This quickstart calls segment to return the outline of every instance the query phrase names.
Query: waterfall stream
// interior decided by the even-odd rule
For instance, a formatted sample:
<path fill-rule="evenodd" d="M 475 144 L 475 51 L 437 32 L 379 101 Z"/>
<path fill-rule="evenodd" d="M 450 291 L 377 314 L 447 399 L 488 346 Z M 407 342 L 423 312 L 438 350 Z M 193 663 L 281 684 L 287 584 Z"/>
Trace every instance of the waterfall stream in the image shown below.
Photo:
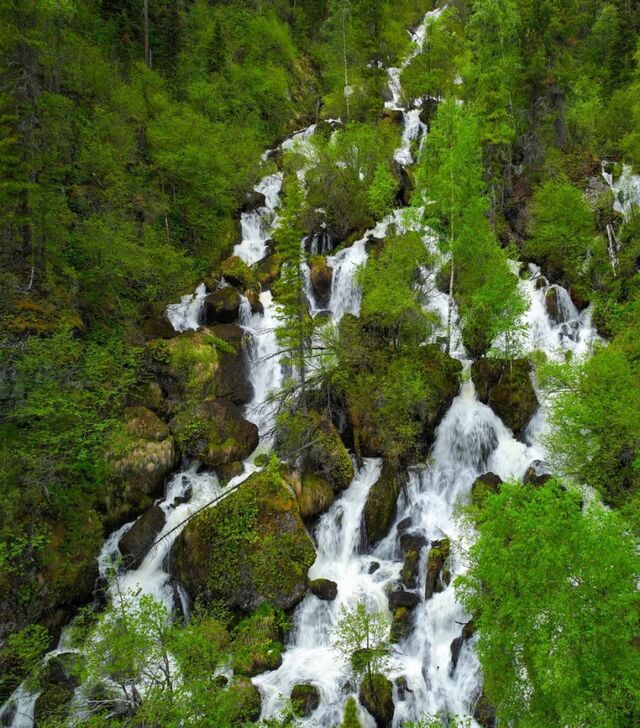
<path fill-rule="evenodd" d="M 281 667 L 252 679 L 262 694 L 262 717 L 275 716 L 294 685 L 307 682 L 320 689 L 320 705 L 306 724 L 324 728 L 332 728 L 341 722 L 344 704 L 355 688 L 339 656 L 332 647 L 331 636 L 343 607 L 351 607 L 361 598 L 378 611 L 388 613 L 388 591 L 398 584 L 403 560 L 398 538 L 405 531 L 423 537 L 428 543 L 446 536 L 452 540 L 451 570 L 453 578 L 464 570 L 465 535 L 455 517 L 455 506 L 466 501 L 474 478 L 490 470 L 504 479 L 521 477 L 532 460 L 545 460 L 540 438 L 545 426 L 543 413 L 531 422 L 526 443 L 518 440 L 489 407 L 478 401 L 471 381 L 467 379 L 438 427 L 430 463 L 411 467 L 398 503 L 397 518 L 388 536 L 371 549 L 364 545 L 361 520 L 367 494 L 380 475 L 382 464 L 379 459 L 367 459 L 345 492 L 319 520 L 314 533 L 318 554 L 309 578 L 329 578 L 339 586 L 335 601 L 325 602 L 309 593 L 295 611 Z M 408 632 L 393 648 L 390 677 L 394 682 L 395 726 L 441 712 L 469 717 L 473 726 L 472 710 L 481 688 L 481 672 L 472 639 L 464 643 L 454 670 L 449 647 L 469 618 L 456 600 L 453 582 L 425 600 L 426 552 L 422 557 L 419 582 L 414 591 L 419 597 Z M 224 492 L 215 474 L 192 462 L 171 477 L 159 505 L 167 519 L 161 535 L 171 534 L 147 554 L 138 568 L 117 573 L 118 587 L 153 595 L 170 609 L 188 610 L 186 599 L 165 569 L 166 557 L 184 519 Z M 578 312 L 565 289 L 559 286 L 539 285 L 540 271 L 532 266 L 520 285 L 530 304 L 522 322 L 526 327 L 522 342 L 525 352 L 540 349 L 559 360 L 568 350 L 577 356 L 586 356 L 596 337 L 588 311 Z M 278 354 L 276 305 L 269 290 L 261 293 L 262 312 L 253 313 L 245 299 L 239 321 L 249 336 L 246 351 L 254 396 L 246 408 L 246 417 L 257 425 L 261 439 L 258 452 L 271 446 L 275 415 L 269 395 L 279 389 L 283 376 Z M 327 258 L 333 274 L 328 310 L 334 326 L 346 312 L 358 315 L 361 295 L 355 276 L 358 268 L 366 262 L 368 237 L 384 238 L 393 225 L 399 231 L 417 226 L 398 209 L 349 247 Z M 283 177 L 280 172 L 266 176 L 254 189 L 264 197 L 264 204 L 241 214 L 242 239 L 233 252 L 250 265 L 264 258 L 276 222 Z M 404 114 L 402 142 L 394 157 L 402 166 L 413 163 L 412 144 L 423 139 L 426 129 L 417 106 L 402 104 L 401 70 L 420 50 L 430 21 L 441 11 L 430 11 L 412 36 L 413 48 L 401 67 L 387 69 L 391 99 L 385 105 Z M 197 329 L 201 324 L 206 291 L 204 284 L 167 308 L 167 316 L 177 332 Z M 20 686 L 11 699 L 18 709 L 10 727 L 31 728 L 36 696 Z M 125 524 L 107 539 L 99 557 L 100 575 L 105 578 L 118 552 L 118 541 L 132 524 Z M 282 149 L 296 148 L 312 165 L 314 124 L 282 143 Z M 439 336 L 446 333 L 450 296 L 434 288 L 427 307 L 440 317 Z M 453 304 L 452 354 L 468 366 Z M 552 288 L 556 293 L 558 321 L 549 316 L 545 297 Z M 244 472 L 230 482 L 231 488 L 256 471 L 252 456 L 244 464 Z M 433 233 L 418 226 L 426 245 L 433 248 Z M 367 728 L 376 724 L 362 708 L 361 719 Z M 308 284 L 312 310 L 317 311 Z"/>

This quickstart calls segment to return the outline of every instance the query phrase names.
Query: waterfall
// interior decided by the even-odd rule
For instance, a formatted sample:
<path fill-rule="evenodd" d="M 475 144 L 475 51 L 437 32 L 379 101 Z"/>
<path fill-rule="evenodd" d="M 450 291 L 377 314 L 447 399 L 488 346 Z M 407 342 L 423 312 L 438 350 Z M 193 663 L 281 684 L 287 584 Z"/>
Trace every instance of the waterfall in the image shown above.
<path fill-rule="evenodd" d="M 196 288 L 195 293 L 184 295 L 179 303 L 167 305 L 166 314 L 168 319 L 176 332 L 181 332 L 189 330 L 197 330 L 201 324 L 205 299 L 207 294 L 205 284 L 203 283 Z"/>
<path fill-rule="evenodd" d="M 279 172 L 265 177 L 253 188 L 255 192 L 264 196 L 265 205 L 241 214 L 241 230 L 242 240 L 234 247 L 234 255 L 239 256 L 249 265 L 256 263 L 266 255 L 266 244 L 270 237 L 277 219 L 276 209 L 280 203 L 280 195 L 283 179 L 283 174 Z"/>
<path fill-rule="evenodd" d="M 631 213 L 632 209 L 636 206 L 640 205 L 640 175 L 633 173 L 632 168 L 628 165 L 624 163 L 620 176 L 615 180 L 613 174 L 609 169 L 610 163 L 603 160 L 602 167 L 602 176 L 614 194 L 614 202 L 613 206 L 614 210 L 622 215 L 627 221 Z"/>

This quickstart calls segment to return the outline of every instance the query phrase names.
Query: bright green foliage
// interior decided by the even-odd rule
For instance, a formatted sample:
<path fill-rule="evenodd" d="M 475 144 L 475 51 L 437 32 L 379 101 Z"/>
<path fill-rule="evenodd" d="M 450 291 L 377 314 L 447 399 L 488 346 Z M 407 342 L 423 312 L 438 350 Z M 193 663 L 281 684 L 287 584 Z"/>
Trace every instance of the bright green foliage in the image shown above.
<path fill-rule="evenodd" d="M 369 205 L 369 211 L 374 218 L 380 219 L 390 213 L 393 207 L 396 194 L 398 190 L 398 182 L 387 165 L 381 164 L 375 170 L 371 184 L 368 191 Z"/>
<path fill-rule="evenodd" d="M 477 118 L 452 100 L 441 103 L 420 162 L 418 184 L 426 205 L 427 215 L 435 214 L 446 240 L 445 246 L 452 259 L 451 292 L 460 305 L 465 345 L 477 356 L 487 349 L 496 335 L 513 326 L 522 309 L 517 290 L 517 280 L 510 269 L 505 252 L 500 248 L 487 220 L 488 202 L 486 198 Z"/>
<path fill-rule="evenodd" d="M 547 384 L 560 393 L 553 399 L 551 416 L 554 427 L 549 436 L 551 453 L 558 470 L 580 483 L 585 483 L 599 490 L 607 502 L 621 507 L 640 486 L 640 373 L 636 360 L 628 358 L 616 345 L 599 349 L 592 358 L 581 364 L 549 365 L 544 373 Z"/>
<path fill-rule="evenodd" d="M 588 254 L 598 245 L 602 246 L 602 241 L 595 239 L 592 213 L 583 195 L 576 187 L 565 181 L 546 181 L 534 194 L 531 211 L 530 232 L 531 237 L 526 246 L 527 252 L 538 260 L 543 261 L 547 272 L 551 276 L 564 275 L 571 281 L 580 280 L 583 275 L 588 275 L 588 271 L 585 267 Z"/>
<path fill-rule="evenodd" d="M 5 643 L 0 650 L 0 664 L 2 668 L 2 673 L 0 677 L 0 697 L 3 701 L 18 685 L 23 679 L 29 675 L 50 646 L 50 638 L 46 629 L 39 625 L 31 625 L 18 632 L 9 635 Z"/>
<path fill-rule="evenodd" d="M 389 663 L 389 645 L 390 623 L 385 614 L 371 610 L 362 598 L 350 610 L 343 606 L 340 618 L 333 633 L 332 644 L 340 653 L 349 666 L 352 672 L 358 677 L 366 676 L 369 678 L 388 669 Z"/>
<path fill-rule="evenodd" d="M 339 728 L 361 728 L 361 723 L 358 714 L 358 705 L 357 701 L 354 697 L 350 697 L 345 704 L 343 720 Z"/>
<path fill-rule="evenodd" d="M 635 725 L 640 717 L 640 654 L 635 643 L 640 602 L 637 584 L 639 565 L 635 543 L 619 516 L 595 504 L 582 511 L 580 496 L 552 480 L 541 487 L 525 487 L 519 484 L 504 484 L 498 494 L 487 496 L 481 511 L 472 517 L 479 536 L 469 552 L 469 572 L 458 580 L 459 596 L 474 619 L 479 634 L 478 649 L 485 677 L 485 691 L 501 722 L 519 727 L 598 725 L 607 728 Z"/>

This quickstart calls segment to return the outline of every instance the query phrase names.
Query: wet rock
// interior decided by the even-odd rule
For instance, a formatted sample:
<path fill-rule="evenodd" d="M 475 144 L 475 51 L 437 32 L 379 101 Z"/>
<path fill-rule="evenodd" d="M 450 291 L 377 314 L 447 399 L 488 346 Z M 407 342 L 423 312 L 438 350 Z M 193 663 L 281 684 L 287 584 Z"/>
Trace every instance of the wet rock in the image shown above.
<path fill-rule="evenodd" d="M 242 417 L 238 408 L 228 400 L 220 399 L 207 399 L 199 403 L 187 407 L 171 420 L 170 427 L 183 452 L 209 466 L 216 467 L 235 461 L 242 460 L 249 456 L 258 445 L 259 437 L 257 427 Z"/>
<path fill-rule="evenodd" d="M 401 534 L 408 530 L 412 525 L 412 518 L 408 517 L 403 519 L 397 524 L 396 528 L 398 534 Z"/>
<path fill-rule="evenodd" d="M 423 99 L 422 106 L 420 113 L 420 120 L 427 126 L 427 130 L 430 131 L 431 127 L 431 122 L 437 111 L 438 105 L 439 104 L 438 100 L 430 96 L 428 96 Z"/>
<path fill-rule="evenodd" d="M 526 427 L 539 405 L 531 380 L 531 364 L 525 359 L 508 360 L 483 358 L 474 362 L 472 366 L 472 378 L 480 401 L 490 406 L 493 410 L 514 433 L 521 438 Z"/>
<path fill-rule="evenodd" d="M 338 587 L 336 583 L 330 580 L 322 578 L 309 581 L 309 586 L 310 590 L 315 596 L 324 601 L 333 601 L 337 596 Z"/>
<path fill-rule="evenodd" d="M 451 655 L 451 666 L 450 673 L 452 674 L 456 670 L 461 650 L 465 642 L 469 640 L 473 635 L 476 630 L 472 619 L 471 621 L 464 625 L 460 636 L 456 637 L 451 643 L 450 647 Z"/>
<path fill-rule="evenodd" d="M 169 339 L 178 335 L 167 317 L 165 304 L 153 303 L 149 302 L 142 307 L 142 314 L 144 318 L 142 325 L 142 332 L 146 340 L 159 339 Z"/>
<path fill-rule="evenodd" d="M 403 483 L 401 473 L 389 461 L 385 461 L 380 477 L 369 490 L 363 512 L 363 518 L 365 533 L 369 544 L 372 545 L 378 542 L 387 535 L 396 517 L 397 505 L 397 499 Z"/>
<path fill-rule="evenodd" d="M 218 289 L 207 295 L 204 308 L 206 324 L 223 323 L 232 323 L 238 318 L 239 310 L 241 303 L 240 295 L 236 289 L 230 286 L 226 286 Z"/>
<path fill-rule="evenodd" d="M 109 465 L 105 488 L 105 502 L 108 526 L 123 523 L 151 506 L 155 497 L 161 489 L 165 479 L 175 466 L 178 459 L 178 453 L 167 425 L 152 411 L 144 407 L 132 407 L 125 410 L 122 426 L 112 437 L 107 447 L 106 459 Z"/>
<path fill-rule="evenodd" d="M 240 209 L 241 214 L 259 210 L 261 208 L 266 206 L 266 199 L 264 194 L 252 189 L 250 192 L 245 193 L 245 199 Z"/>
<path fill-rule="evenodd" d="M 388 598 L 389 604 L 389 608 L 392 612 L 399 608 L 414 609 L 420 602 L 420 598 L 417 594 L 403 590 L 396 590 L 389 593 Z"/>
<path fill-rule="evenodd" d="M 425 599 L 430 599 L 434 593 L 442 592 L 446 586 L 450 583 L 451 575 L 447 565 L 450 554 L 450 542 L 448 537 L 440 540 L 432 541 L 427 561 L 427 569 L 425 593 Z"/>
<path fill-rule="evenodd" d="M 288 477 L 296 495 L 301 515 L 304 520 L 312 520 L 316 518 L 327 510 L 335 500 L 335 496 L 334 491 L 330 484 L 323 478 L 317 475 L 310 473 L 306 473 L 301 477 Z"/>
<path fill-rule="evenodd" d="M 154 505 L 143 514 L 122 537 L 118 543 L 118 547 L 128 568 L 134 569 L 138 567 L 164 526 L 166 521 L 165 513 L 159 505 Z"/>
<path fill-rule="evenodd" d="M 256 264 L 256 276 L 263 290 L 267 290 L 271 288 L 272 284 L 278 279 L 282 265 L 284 261 L 284 256 L 280 253 L 272 253 L 264 258 Z"/>
<path fill-rule="evenodd" d="M 220 600 L 230 608 L 250 612 L 265 602 L 290 611 L 306 594 L 307 573 L 315 558 L 315 549 L 301 519 L 296 499 L 287 483 L 279 474 L 264 470 L 251 476 L 236 490 L 214 507 L 205 510 L 191 520 L 176 540 L 171 550 L 171 571 L 185 586 L 192 600 L 199 598 L 207 605 Z"/>
<path fill-rule="evenodd" d="M 495 708 L 490 704 L 483 691 L 474 705 L 473 714 L 474 718 L 482 728 L 496 728 L 497 724 Z"/>
<path fill-rule="evenodd" d="M 524 485 L 541 486 L 554 477 L 551 473 L 549 464 L 540 460 L 534 460 L 527 468 L 523 476 L 522 481 Z"/>
<path fill-rule="evenodd" d="M 462 364 L 434 344 L 420 347 L 419 351 L 424 369 L 428 377 L 432 392 L 429 404 L 420 414 L 420 419 L 424 429 L 424 439 L 425 445 L 431 444 L 435 436 L 435 429 L 459 392 Z"/>
<path fill-rule="evenodd" d="M 305 717 L 309 717 L 318 707 L 320 703 L 320 693 L 317 687 L 309 684 L 298 684 L 293 687 L 291 694 L 291 700 L 294 711 L 298 716 Z"/>
<path fill-rule="evenodd" d="M 364 677 L 360 687 L 359 694 L 360 702 L 373 717 L 377 728 L 391 728 L 394 713 L 393 692 L 393 685 L 388 679 L 379 673 Z"/>
<path fill-rule="evenodd" d="M 226 463 L 215 469 L 220 483 L 224 488 L 234 477 L 241 475 L 244 471 L 244 466 L 242 462 L 238 461 L 231 461 L 233 462 Z"/>
<path fill-rule="evenodd" d="M 471 487 L 471 500 L 474 505 L 481 509 L 487 496 L 498 492 L 503 481 L 499 476 L 491 472 L 487 472 L 479 476 L 474 482 Z"/>
<path fill-rule="evenodd" d="M 251 400 L 253 391 L 248 377 L 243 345 L 245 330 L 233 324 L 218 324 L 195 331 L 184 332 L 170 341 L 161 340 L 150 342 L 146 350 L 147 366 L 156 375 L 167 395 L 167 408 L 172 413 L 183 407 L 187 400 L 198 400 L 216 396 L 229 398 L 236 404 L 243 404 Z"/>
<path fill-rule="evenodd" d="M 416 532 L 410 532 L 408 533 L 403 533 L 400 537 L 400 546 L 404 554 L 411 551 L 419 551 L 428 545 L 428 540 L 422 533 Z"/>
<path fill-rule="evenodd" d="M 421 534 L 413 533 L 406 533 L 401 536 L 400 543 L 404 556 L 404 561 L 400 576 L 402 582 L 405 587 L 411 589 L 417 586 L 419 578 L 419 570 L 422 550 L 427 546 L 428 542 L 426 538 Z"/>
<path fill-rule="evenodd" d="M 412 610 L 407 607 L 399 607 L 393 611 L 393 617 L 390 632 L 390 638 L 391 642 L 396 643 L 400 641 L 410 633 L 412 622 Z"/>
<path fill-rule="evenodd" d="M 333 274 L 333 268 L 327 264 L 325 256 L 313 256 L 310 261 L 310 275 L 311 285 L 317 301 L 320 306 L 324 306 L 328 305 L 331 289 Z"/>
<path fill-rule="evenodd" d="M 369 566 L 368 570 L 368 574 L 372 574 L 379 570 L 380 566 L 380 562 L 373 561 Z"/>
<path fill-rule="evenodd" d="M 406 676 L 399 676 L 395 681 L 396 688 L 399 700 L 402 701 L 405 699 L 407 693 L 412 692 L 408 686 L 408 682 Z"/>
<path fill-rule="evenodd" d="M 415 184 L 411 174 L 406 168 L 394 160 L 392 164 L 393 172 L 398 181 L 398 189 L 396 195 L 396 200 L 399 205 L 404 206 L 408 206 L 410 203 Z"/>
<path fill-rule="evenodd" d="M 231 286 L 235 286 L 243 290 L 257 287 L 256 284 L 257 282 L 255 272 L 238 256 L 231 256 L 222 262 L 220 266 L 221 272 L 225 279 Z"/>
<path fill-rule="evenodd" d="M 260 292 L 256 289 L 248 289 L 245 291 L 245 295 L 249 303 L 250 307 L 253 314 L 263 314 L 264 310 L 264 307 L 260 299 Z"/>
<path fill-rule="evenodd" d="M 343 491 L 348 487 L 355 474 L 353 464 L 336 428 L 331 422 L 316 412 L 309 412 L 308 417 L 310 424 L 313 429 L 313 442 L 308 451 L 305 467 L 323 478 L 330 483 L 335 493 Z"/>

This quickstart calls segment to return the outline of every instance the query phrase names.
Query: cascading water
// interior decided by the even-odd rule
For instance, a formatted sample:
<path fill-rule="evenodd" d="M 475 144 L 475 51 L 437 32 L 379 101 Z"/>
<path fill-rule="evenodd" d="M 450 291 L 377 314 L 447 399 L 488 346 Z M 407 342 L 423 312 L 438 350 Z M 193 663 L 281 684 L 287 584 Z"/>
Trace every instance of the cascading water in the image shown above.
<path fill-rule="evenodd" d="M 628 219 L 634 207 L 640 205 L 640 175 L 634 174 L 631 167 L 626 164 L 622 166 L 622 170 L 620 176 L 615 180 L 613 174 L 610 170 L 610 163 L 602 162 L 602 176 L 614 194 L 614 210 L 622 215 L 626 219 Z"/>
<path fill-rule="evenodd" d="M 197 330 L 201 325 L 205 299 L 207 294 L 205 284 L 201 283 L 196 289 L 194 293 L 183 296 L 180 302 L 176 304 L 171 304 L 167 307 L 166 314 L 168 319 L 175 330 L 179 332 L 190 330 Z"/>

